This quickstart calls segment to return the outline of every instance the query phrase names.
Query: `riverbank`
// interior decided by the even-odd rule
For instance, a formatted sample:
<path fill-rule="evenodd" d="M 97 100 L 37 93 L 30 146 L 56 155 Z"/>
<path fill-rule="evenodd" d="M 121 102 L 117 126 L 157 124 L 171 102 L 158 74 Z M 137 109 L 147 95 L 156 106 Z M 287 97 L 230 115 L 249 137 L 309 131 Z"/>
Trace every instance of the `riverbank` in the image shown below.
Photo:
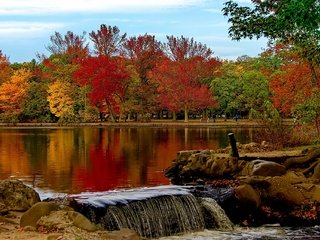
<path fill-rule="evenodd" d="M 136 122 L 132 121 L 126 122 L 114 122 L 116 123 L 108 122 L 82 123 L 68 123 L 64 124 L 58 123 L 0 123 L 0 128 L 58 128 L 81 127 L 208 127 L 212 128 L 229 127 L 260 127 L 262 126 L 260 122 L 255 120 L 241 119 L 237 121 L 230 119 L 218 119 L 214 121 L 210 120 L 211 121 L 189 120 L 187 123 L 182 120 L 173 121 L 167 120 L 153 120 L 146 122 Z M 284 119 L 284 125 L 293 125 L 293 120 L 289 119 Z"/>

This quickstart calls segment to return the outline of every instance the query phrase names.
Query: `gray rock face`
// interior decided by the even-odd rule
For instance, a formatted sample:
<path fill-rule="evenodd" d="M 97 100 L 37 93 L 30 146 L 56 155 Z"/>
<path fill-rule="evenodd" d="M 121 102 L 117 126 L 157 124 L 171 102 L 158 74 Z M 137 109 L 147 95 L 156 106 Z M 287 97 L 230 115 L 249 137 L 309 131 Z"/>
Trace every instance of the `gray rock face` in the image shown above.
<path fill-rule="evenodd" d="M 40 201 L 40 198 L 38 193 L 33 189 L 23 184 L 21 181 L 17 180 L 4 180 L 0 182 L 0 206 L 5 206 L 6 210 L 11 211 L 24 211 L 28 210 L 31 206 Z M 0 207 L 4 211 L 3 207 Z"/>

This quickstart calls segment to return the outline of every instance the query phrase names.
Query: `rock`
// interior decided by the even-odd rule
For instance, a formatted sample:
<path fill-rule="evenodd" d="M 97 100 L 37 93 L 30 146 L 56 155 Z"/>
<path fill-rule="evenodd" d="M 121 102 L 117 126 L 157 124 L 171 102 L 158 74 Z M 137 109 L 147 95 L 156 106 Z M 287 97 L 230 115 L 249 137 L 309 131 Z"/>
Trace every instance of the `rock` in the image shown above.
<path fill-rule="evenodd" d="M 48 215 L 53 211 L 57 211 L 59 209 L 59 205 L 55 204 L 57 203 L 49 202 L 39 202 L 31 207 L 30 209 L 23 214 L 20 220 L 20 225 L 21 227 L 30 226 L 36 227 L 37 225 L 38 220 L 42 217 Z"/>
<path fill-rule="evenodd" d="M 6 206 L 3 202 L 0 202 L 0 215 L 4 215 L 8 213 L 8 210 Z"/>
<path fill-rule="evenodd" d="M 133 230 L 124 228 L 117 231 L 115 231 L 108 233 L 108 239 L 113 240 L 141 240 L 141 237 L 134 231 Z"/>
<path fill-rule="evenodd" d="M 37 228 L 40 229 L 44 230 L 51 231 L 63 230 L 73 226 L 73 222 L 72 221 L 68 215 L 68 211 L 58 210 L 54 211 L 52 211 L 47 215 L 42 216 L 37 222 Z"/>
<path fill-rule="evenodd" d="M 177 154 L 177 159 L 178 161 L 182 160 L 186 160 L 189 159 L 189 158 L 191 155 L 196 153 L 200 151 L 196 150 L 185 150 L 183 151 L 179 151 Z"/>
<path fill-rule="evenodd" d="M 36 228 L 32 226 L 26 226 L 22 229 L 25 231 L 29 231 L 32 232 L 36 231 Z"/>
<path fill-rule="evenodd" d="M 6 210 L 11 211 L 24 211 L 28 210 L 31 206 L 38 202 L 40 202 L 40 198 L 38 193 L 33 189 L 27 186 L 20 181 L 18 180 L 4 180 L 0 182 L 0 209 L 3 209 L 3 205 L 4 205 Z"/>
<path fill-rule="evenodd" d="M 68 215 L 72 222 L 74 226 L 75 226 L 82 229 L 90 232 L 95 231 L 97 230 L 96 226 L 88 219 L 83 215 L 80 213 L 73 211 L 68 211 Z"/>
<path fill-rule="evenodd" d="M 286 179 L 286 181 L 292 184 L 296 184 L 305 182 L 307 180 L 303 173 L 302 172 L 288 171 L 287 172 L 287 173 L 282 176 Z"/>
<path fill-rule="evenodd" d="M 306 200 L 301 191 L 293 185 L 288 182 L 285 177 L 273 177 L 266 180 L 269 182 L 270 186 L 264 192 L 265 195 L 263 197 L 267 199 L 271 199 L 272 201 L 281 203 L 289 206 L 292 205 L 301 205 Z"/>
<path fill-rule="evenodd" d="M 240 202 L 250 206 L 252 206 L 256 209 L 260 206 L 261 202 L 260 196 L 252 186 L 248 184 L 244 184 L 235 188 L 235 195 L 237 199 L 239 199 Z"/>
<path fill-rule="evenodd" d="M 241 175 L 258 176 L 280 176 L 286 173 L 286 169 L 283 165 L 273 162 L 262 160 L 254 160 L 252 161 L 247 163 L 247 165 L 242 169 L 241 174 Z"/>
<path fill-rule="evenodd" d="M 310 200 L 313 201 L 315 201 L 320 202 L 320 187 L 319 185 L 315 185 L 313 189 L 312 188 L 313 192 L 312 190 L 312 195 Z"/>
<path fill-rule="evenodd" d="M 37 222 L 37 228 L 42 227 L 40 228 L 52 230 L 53 229 L 57 229 L 61 230 L 69 227 L 74 226 L 80 229 L 84 230 L 88 232 L 93 232 L 97 230 L 97 228 L 93 223 L 80 213 L 73 211 L 58 210 L 56 211 L 51 211 L 50 214 L 41 217 Z"/>
<path fill-rule="evenodd" d="M 50 234 L 47 238 L 47 240 L 63 240 L 64 239 L 62 234 Z"/>

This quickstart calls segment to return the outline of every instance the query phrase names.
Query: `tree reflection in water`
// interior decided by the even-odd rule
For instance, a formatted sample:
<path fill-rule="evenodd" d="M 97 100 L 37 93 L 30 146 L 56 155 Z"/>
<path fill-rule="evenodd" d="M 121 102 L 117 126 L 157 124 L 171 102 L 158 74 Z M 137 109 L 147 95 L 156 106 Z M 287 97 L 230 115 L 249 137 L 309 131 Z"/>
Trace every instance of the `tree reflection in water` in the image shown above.
<path fill-rule="evenodd" d="M 253 141 L 254 132 L 258 129 L 240 128 L 231 129 L 221 128 L 110 128 L 83 127 L 84 128 L 30 129 L 0 129 L 0 175 L 2 179 L 14 176 L 31 182 L 39 188 L 47 188 L 56 192 L 75 193 L 86 191 L 104 191 L 119 188 L 126 188 L 146 186 L 154 186 L 167 184 L 170 182 L 163 176 L 163 170 L 169 166 L 175 157 L 177 152 L 181 150 L 200 149 L 215 149 L 227 146 L 228 142 L 227 134 L 234 131 L 237 141 L 244 143 Z"/>

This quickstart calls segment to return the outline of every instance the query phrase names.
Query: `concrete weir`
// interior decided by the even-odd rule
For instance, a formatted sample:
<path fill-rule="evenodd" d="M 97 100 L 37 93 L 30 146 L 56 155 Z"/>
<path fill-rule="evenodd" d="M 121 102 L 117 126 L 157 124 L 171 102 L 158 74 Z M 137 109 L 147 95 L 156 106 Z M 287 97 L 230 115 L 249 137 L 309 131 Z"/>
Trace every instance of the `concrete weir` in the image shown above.
<path fill-rule="evenodd" d="M 107 230 L 117 230 L 123 228 L 129 228 L 135 230 L 139 235 L 149 238 L 154 238 L 182 233 L 200 231 L 211 227 L 227 229 L 229 230 L 233 228 L 232 224 L 222 209 L 212 197 L 210 201 L 201 197 L 196 197 L 193 193 L 196 187 L 186 186 L 169 186 L 163 186 L 148 188 L 142 188 L 119 191 L 92 193 L 87 193 L 71 196 L 73 207 L 87 217 L 93 222 L 100 225 Z"/>

